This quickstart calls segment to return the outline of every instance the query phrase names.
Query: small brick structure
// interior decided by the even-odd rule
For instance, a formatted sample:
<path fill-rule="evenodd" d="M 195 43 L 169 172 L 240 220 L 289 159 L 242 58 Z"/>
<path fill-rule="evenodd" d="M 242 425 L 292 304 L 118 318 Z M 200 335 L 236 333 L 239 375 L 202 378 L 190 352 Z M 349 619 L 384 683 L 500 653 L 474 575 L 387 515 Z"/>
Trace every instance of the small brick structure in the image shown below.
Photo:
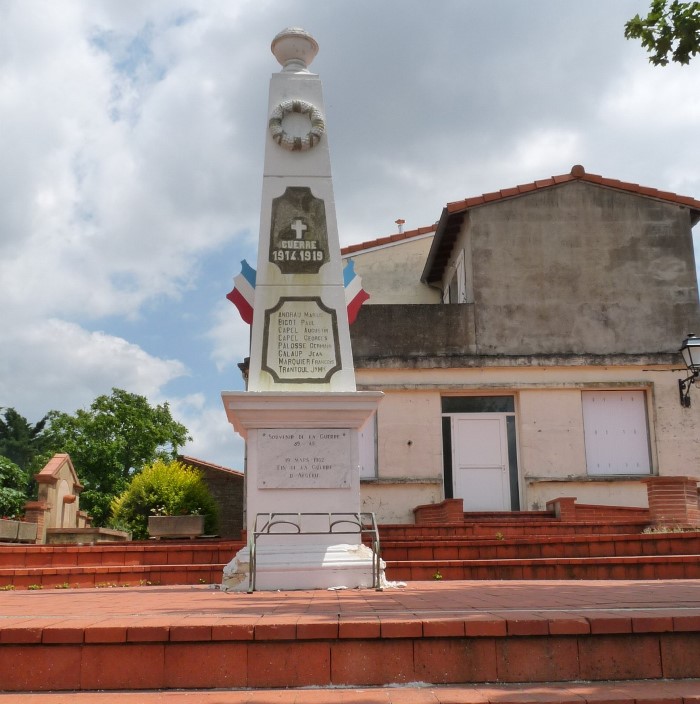
<path fill-rule="evenodd" d="M 90 517 L 79 508 L 79 495 L 83 488 L 79 481 L 69 455 L 65 453 L 56 453 L 35 477 L 38 484 L 38 500 L 25 503 L 25 521 L 37 524 L 36 542 L 42 544 L 46 542 L 47 531 L 52 529 L 85 528 L 90 526 Z"/>
<path fill-rule="evenodd" d="M 700 526 L 700 510 L 698 494 L 698 479 L 693 477 L 675 476 L 656 476 L 644 479 L 647 489 L 651 521 L 656 525 L 668 525 L 686 527 L 695 527 Z"/>
<path fill-rule="evenodd" d="M 188 456 L 179 455 L 177 459 L 182 463 L 200 471 L 217 504 L 219 512 L 219 536 L 226 539 L 239 539 L 243 528 L 244 502 L 244 474 L 235 470 L 231 469 Z"/>
<path fill-rule="evenodd" d="M 652 521 L 649 509 L 642 507 L 635 507 L 585 504 L 578 504 L 576 497 L 559 497 L 547 502 L 546 506 L 548 511 L 553 512 L 554 516 L 562 521 L 595 521 L 628 520 Z"/>
<path fill-rule="evenodd" d="M 431 524 L 460 523 L 464 521 L 464 516 L 463 499 L 447 499 L 435 504 L 429 504 L 417 506 L 413 510 L 416 524 Z"/>

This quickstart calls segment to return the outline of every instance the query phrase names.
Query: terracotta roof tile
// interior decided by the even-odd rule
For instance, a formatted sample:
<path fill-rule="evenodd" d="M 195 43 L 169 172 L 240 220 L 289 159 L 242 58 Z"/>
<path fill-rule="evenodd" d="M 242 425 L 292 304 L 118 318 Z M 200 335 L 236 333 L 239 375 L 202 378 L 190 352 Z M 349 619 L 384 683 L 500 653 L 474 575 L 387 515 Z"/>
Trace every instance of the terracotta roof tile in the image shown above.
<path fill-rule="evenodd" d="M 700 211 L 700 200 L 670 192 L 642 186 L 638 184 L 604 177 L 600 175 L 587 173 L 581 165 L 575 165 L 569 174 L 563 174 L 512 187 L 493 193 L 489 193 L 449 203 L 446 206 L 448 214 L 455 213 L 479 205 L 550 187 L 575 180 L 579 180 L 658 199 L 684 206 Z"/>
<path fill-rule="evenodd" d="M 437 224 L 430 226 L 426 226 L 387 236 L 357 244 L 346 246 L 341 249 L 341 255 L 346 256 L 353 253 L 392 243 L 409 239 L 423 235 L 435 232 Z M 463 208 L 463 202 L 459 202 L 460 209 Z"/>
<path fill-rule="evenodd" d="M 553 185 L 555 183 L 554 179 L 550 177 L 549 179 L 544 179 L 536 181 L 534 185 L 538 188 L 542 188 Z"/>
<path fill-rule="evenodd" d="M 243 473 L 236 470 L 212 463 L 192 457 L 179 454 L 178 459 L 181 463 L 197 467 L 206 467 L 226 472 L 232 474 L 243 476 Z"/>
<path fill-rule="evenodd" d="M 607 178 L 600 175 L 587 173 L 582 165 L 574 165 L 569 174 L 563 174 L 504 189 L 498 192 L 485 194 L 448 203 L 443 210 L 443 216 L 440 221 L 440 229 L 434 242 L 421 280 L 435 280 L 438 271 L 444 264 L 444 257 L 439 257 L 438 253 L 442 248 L 451 246 L 451 242 L 442 236 L 451 218 L 473 207 L 518 196 L 576 180 L 579 180 L 609 188 L 660 200 L 673 204 L 690 208 L 700 217 L 700 200 L 670 192 L 642 186 L 638 184 Z"/>
<path fill-rule="evenodd" d="M 574 165 L 569 174 L 562 174 L 501 190 L 446 203 L 445 210 L 448 216 L 463 212 L 471 208 L 566 183 L 574 180 L 578 180 L 661 200 L 690 208 L 700 213 L 700 200 L 623 181 L 607 178 L 600 175 L 587 173 L 582 165 Z M 343 256 L 418 236 L 435 232 L 437 224 L 420 228 L 344 247 L 340 250 Z"/>
<path fill-rule="evenodd" d="M 520 193 L 524 193 L 536 190 L 537 187 L 535 183 L 531 183 L 529 184 L 525 184 L 519 185 L 518 184 L 517 189 Z"/>

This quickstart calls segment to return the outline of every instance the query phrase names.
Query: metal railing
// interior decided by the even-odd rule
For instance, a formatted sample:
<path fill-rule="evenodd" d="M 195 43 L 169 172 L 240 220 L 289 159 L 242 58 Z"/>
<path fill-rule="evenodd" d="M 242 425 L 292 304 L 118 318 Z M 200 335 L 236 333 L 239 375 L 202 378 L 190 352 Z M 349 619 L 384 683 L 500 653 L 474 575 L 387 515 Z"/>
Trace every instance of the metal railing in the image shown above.
<path fill-rule="evenodd" d="M 257 542 L 260 537 L 272 535 L 279 536 L 314 535 L 356 535 L 371 537 L 373 588 L 381 592 L 381 567 L 379 534 L 374 512 L 348 513 L 311 513 L 307 512 L 289 513 L 272 512 L 256 514 L 254 529 L 250 549 L 250 568 L 248 593 L 252 593 L 256 586 L 257 558 Z M 317 525 L 319 517 L 327 520 L 324 530 L 305 528 L 303 519 L 308 519 Z"/>

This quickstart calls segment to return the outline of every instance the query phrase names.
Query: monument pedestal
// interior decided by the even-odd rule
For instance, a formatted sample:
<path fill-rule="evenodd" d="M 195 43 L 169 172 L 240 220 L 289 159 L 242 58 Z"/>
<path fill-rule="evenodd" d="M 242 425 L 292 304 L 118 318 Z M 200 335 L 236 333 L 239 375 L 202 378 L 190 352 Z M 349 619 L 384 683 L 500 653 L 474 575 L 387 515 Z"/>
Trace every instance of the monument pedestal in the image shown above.
<path fill-rule="evenodd" d="M 383 394 L 379 392 L 224 392 L 222 396 L 228 419 L 247 444 L 246 491 L 248 546 L 239 552 L 224 570 L 223 588 L 243 592 L 249 588 L 250 551 L 258 514 L 305 514 L 285 524 L 282 520 L 275 528 L 258 539 L 256 547 L 256 589 L 299 589 L 341 587 L 371 587 L 373 583 L 373 552 L 363 545 L 360 533 L 347 533 L 341 524 L 336 533 L 328 532 L 330 514 L 360 514 L 359 467 L 359 431 L 375 412 Z"/>

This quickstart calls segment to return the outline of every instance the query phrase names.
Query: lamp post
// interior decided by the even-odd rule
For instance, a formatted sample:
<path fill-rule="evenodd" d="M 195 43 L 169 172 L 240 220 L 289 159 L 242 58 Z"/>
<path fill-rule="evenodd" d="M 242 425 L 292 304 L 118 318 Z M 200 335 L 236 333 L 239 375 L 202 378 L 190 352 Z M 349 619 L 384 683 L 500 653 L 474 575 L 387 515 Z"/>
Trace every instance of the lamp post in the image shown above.
<path fill-rule="evenodd" d="M 685 408 L 689 408 L 691 404 L 689 394 L 690 388 L 700 374 L 700 338 L 697 338 L 693 333 L 689 333 L 687 338 L 683 342 L 680 351 L 687 368 L 692 373 L 687 378 L 678 380 L 680 400 L 681 405 Z"/>

